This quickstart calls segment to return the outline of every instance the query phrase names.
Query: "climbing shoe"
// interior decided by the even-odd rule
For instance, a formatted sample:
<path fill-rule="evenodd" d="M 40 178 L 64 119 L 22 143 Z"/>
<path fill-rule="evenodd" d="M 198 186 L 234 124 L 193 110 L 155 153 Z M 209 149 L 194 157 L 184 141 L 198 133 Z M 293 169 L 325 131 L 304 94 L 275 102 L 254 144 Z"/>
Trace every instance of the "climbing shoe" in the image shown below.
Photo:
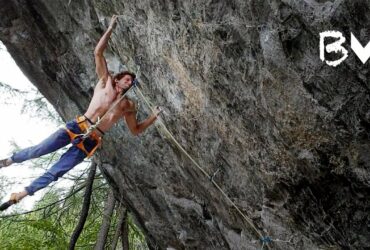
<path fill-rule="evenodd" d="M 13 163 L 11 159 L 9 158 L 4 159 L 0 160 L 0 168 L 6 167 L 12 164 Z"/>
<path fill-rule="evenodd" d="M 4 211 L 5 210 L 11 206 L 19 202 L 20 200 L 19 196 L 17 195 L 20 193 L 12 193 L 10 198 L 9 201 L 6 202 L 0 205 L 0 211 Z"/>
<path fill-rule="evenodd" d="M 8 201 L 0 205 L 0 211 L 4 211 L 5 210 L 14 204 L 13 201 Z"/>
<path fill-rule="evenodd" d="M 13 193 L 10 195 L 10 199 L 6 202 L 4 202 L 4 203 L 0 205 L 0 211 L 5 211 L 3 210 L 9 209 L 7 208 L 19 202 L 20 198 L 19 200 L 18 193 Z"/>

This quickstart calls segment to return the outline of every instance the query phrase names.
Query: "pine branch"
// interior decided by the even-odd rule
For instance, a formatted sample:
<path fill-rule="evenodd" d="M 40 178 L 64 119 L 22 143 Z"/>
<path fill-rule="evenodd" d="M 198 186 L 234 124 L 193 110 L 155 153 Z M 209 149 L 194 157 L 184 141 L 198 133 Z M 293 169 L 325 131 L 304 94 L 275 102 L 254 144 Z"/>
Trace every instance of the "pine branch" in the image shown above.
<path fill-rule="evenodd" d="M 74 192 L 67 196 L 62 199 L 59 200 L 55 202 L 53 202 L 40 208 L 33 210 L 22 213 L 16 214 L 7 215 L 3 216 L 0 216 L 0 219 L 10 218 L 11 217 L 15 217 L 19 216 L 36 212 L 43 210 L 47 208 L 55 205 L 73 196 L 87 186 L 85 185 L 87 184 L 83 184 L 83 185 L 74 191 Z M 102 184 L 94 189 L 94 190 L 102 187 L 106 185 L 104 184 Z"/>
<path fill-rule="evenodd" d="M 64 198 L 59 200 L 55 202 L 53 202 L 43 207 L 33 210 L 18 214 L 14 214 L 2 216 L 0 216 L 0 218 L 5 218 L 14 217 L 18 216 L 32 213 L 40 211 L 48 208 L 49 207 L 53 206 L 69 198 L 84 188 L 87 185 L 82 185 L 81 187 L 75 190 L 76 191 L 72 193 Z"/>
<path fill-rule="evenodd" d="M 13 96 L 19 96 L 19 95 L 23 96 L 27 94 L 28 93 L 27 91 L 23 91 L 16 88 L 14 88 L 8 84 L 6 84 L 2 82 L 0 82 L 0 91 L 2 92 L 6 92 Z"/>

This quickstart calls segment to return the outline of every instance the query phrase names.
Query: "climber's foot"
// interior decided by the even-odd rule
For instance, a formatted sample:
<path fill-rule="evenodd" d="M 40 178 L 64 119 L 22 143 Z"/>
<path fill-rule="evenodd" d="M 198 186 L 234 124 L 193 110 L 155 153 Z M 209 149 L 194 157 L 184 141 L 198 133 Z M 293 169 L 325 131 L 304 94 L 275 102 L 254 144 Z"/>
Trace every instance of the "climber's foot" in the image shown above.
<path fill-rule="evenodd" d="M 27 195 L 27 192 L 25 191 L 17 193 L 12 193 L 9 200 L 6 202 L 0 205 L 0 211 L 4 211 L 5 210 L 11 206 L 17 203 Z"/>
<path fill-rule="evenodd" d="M 4 167 L 10 166 L 13 162 L 11 159 L 12 158 L 8 158 L 0 160 L 0 169 Z"/>
<path fill-rule="evenodd" d="M 18 203 L 23 197 L 22 198 L 20 194 L 22 193 L 18 192 L 20 193 L 12 193 L 9 200 L 10 201 L 14 202 L 12 203 L 14 204 Z"/>

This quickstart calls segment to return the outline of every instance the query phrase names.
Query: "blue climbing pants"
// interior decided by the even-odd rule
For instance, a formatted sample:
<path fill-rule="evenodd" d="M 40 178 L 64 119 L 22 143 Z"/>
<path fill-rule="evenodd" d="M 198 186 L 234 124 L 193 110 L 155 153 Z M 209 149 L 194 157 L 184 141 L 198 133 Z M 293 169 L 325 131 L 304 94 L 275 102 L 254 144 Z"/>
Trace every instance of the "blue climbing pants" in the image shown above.
<path fill-rule="evenodd" d="M 66 124 L 66 129 L 62 128 L 58 130 L 39 144 L 22 150 L 13 154 L 11 158 L 13 162 L 18 163 L 45 155 L 55 151 L 71 143 L 72 145 L 61 157 L 54 165 L 41 176 L 32 182 L 29 186 L 25 188 L 29 195 L 33 195 L 37 191 L 49 185 L 53 181 L 57 180 L 75 166 L 82 162 L 87 155 L 84 151 L 77 147 L 75 142 L 72 141 L 67 129 L 72 132 L 76 134 L 80 134 L 85 133 L 81 129 L 76 119 Z M 86 150 L 89 152 L 95 148 L 98 142 L 89 137 L 84 140 L 83 144 Z"/>

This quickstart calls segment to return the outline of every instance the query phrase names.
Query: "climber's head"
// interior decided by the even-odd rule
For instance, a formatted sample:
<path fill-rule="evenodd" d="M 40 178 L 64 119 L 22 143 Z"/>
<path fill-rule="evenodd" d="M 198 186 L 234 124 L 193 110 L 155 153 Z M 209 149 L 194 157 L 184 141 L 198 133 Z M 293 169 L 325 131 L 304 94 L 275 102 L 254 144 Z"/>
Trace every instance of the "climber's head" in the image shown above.
<path fill-rule="evenodd" d="M 134 73 L 128 71 L 124 71 L 114 75 L 113 79 L 113 83 L 117 92 L 121 92 L 124 90 L 129 89 L 132 84 L 132 83 L 136 76 Z"/>

